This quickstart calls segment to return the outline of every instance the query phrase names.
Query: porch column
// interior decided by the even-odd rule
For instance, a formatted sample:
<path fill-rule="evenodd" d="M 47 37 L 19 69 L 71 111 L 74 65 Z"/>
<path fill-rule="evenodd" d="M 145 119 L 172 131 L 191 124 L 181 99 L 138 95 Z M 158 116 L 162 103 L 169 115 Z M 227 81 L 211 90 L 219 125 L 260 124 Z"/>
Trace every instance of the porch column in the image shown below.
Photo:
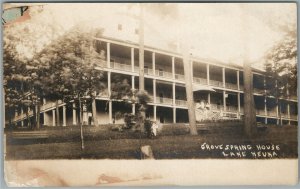
<path fill-rule="evenodd" d="M 153 99 L 154 97 L 153 101 L 155 105 L 156 102 L 156 79 L 153 79 Z"/>
<path fill-rule="evenodd" d="M 265 117 L 266 115 L 265 120 L 265 124 L 267 124 L 267 99 L 265 95 L 264 100 L 264 105 Z"/>
<path fill-rule="evenodd" d="M 132 81 L 132 90 L 136 89 L 135 88 L 135 80 L 134 76 L 131 76 L 132 78 L 131 77 Z M 135 105 L 133 102 L 132 107 L 132 114 L 135 114 Z"/>
<path fill-rule="evenodd" d="M 172 78 L 175 79 L 175 57 L 172 57 Z"/>
<path fill-rule="evenodd" d="M 135 67 L 134 60 L 134 49 L 132 46 L 131 51 L 131 71 L 134 72 L 135 71 L 134 68 L 135 68 L 134 65 Z"/>
<path fill-rule="evenodd" d="M 238 118 L 240 119 L 241 112 L 240 99 L 240 93 L 237 93 L 238 107 Z"/>
<path fill-rule="evenodd" d="M 77 124 L 76 111 L 75 107 L 75 103 L 72 104 L 73 108 L 73 112 L 72 110 L 73 117 L 72 115 L 73 119 L 73 125 L 76 125 Z"/>
<path fill-rule="evenodd" d="M 21 118 L 21 127 L 25 126 L 24 125 L 24 121 L 23 120 L 25 119 Z M 22 118 L 23 116 L 24 111 L 23 113 L 23 107 L 21 107 L 21 114 Z"/>
<path fill-rule="evenodd" d="M 226 110 L 226 94 L 224 90 L 223 92 L 223 108 L 225 112 Z"/>
<path fill-rule="evenodd" d="M 276 108 L 276 117 L 277 123 L 278 125 L 280 120 L 279 119 L 279 107 L 277 103 Z M 280 103 L 280 102 L 279 101 L 279 103 Z"/>
<path fill-rule="evenodd" d="M 55 118 L 56 112 L 54 108 L 52 111 L 52 126 L 56 126 L 55 122 Z"/>
<path fill-rule="evenodd" d="M 112 102 L 113 101 L 109 100 L 109 123 L 112 124 L 113 123 L 112 120 Z"/>
<path fill-rule="evenodd" d="M 153 76 L 155 76 L 155 54 L 156 53 L 152 52 L 152 66 L 153 72 Z"/>
<path fill-rule="evenodd" d="M 66 126 L 66 107 L 64 104 L 63 109 L 63 125 L 61 126 Z"/>
<path fill-rule="evenodd" d="M 107 67 L 110 68 L 111 67 L 110 64 L 110 43 L 107 43 Z"/>
<path fill-rule="evenodd" d="M 173 107 L 173 123 L 176 123 L 176 109 L 177 108 Z"/>
<path fill-rule="evenodd" d="M 226 85 L 224 84 L 226 83 L 225 78 L 225 67 L 222 67 L 222 75 L 223 87 L 225 88 Z"/>
<path fill-rule="evenodd" d="M 108 72 L 108 91 L 109 99 L 110 97 L 111 95 L 111 72 Z M 109 123 L 112 123 L 112 103 L 111 99 L 110 99 L 109 100 Z"/>
<path fill-rule="evenodd" d="M 153 116 L 154 114 L 154 120 L 155 122 L 157 118 L 156 117 L 156 108 L 157 108 L 155 104 L 153 107 L 154 112 Z"/>
<path fill-rule="evenodd" d="M 173 93 L 172 91 L 173 95 L 173 106 L 176 106 L 176 89 L 175 91 L 176 87 L 175 83 L 174 81 L 172 85 L 172 89 Z"/>
<path fill-rule="evenodd" d="M 45 110 L 43 113 L 43 124 L 49 126 L 48 120 L 49 120 L 48 116 Z"/>
<path fill-rule="evenodd" d="M 208 94 L 208 100 L 207 101 L 210 106 L 211 103 L 211 95 L 209 91 Z"/>
<path fill-rule="evenodd" d="M 239 78 L 240 78 L 239 74 L 239 70 L 237 70 L 237 82 L 238 90 L 240 90 L 240 85 Z"/>
<path fill-rule="evenodd" d="M 43 99 L 43 105 L 47 104 L 46 103 L 46 99 L 44 97 Z"/>
<path fill-rule="evenodd" d="M 210 85 L 210 74 L 209 71 L 210 73 L 209 68 L 209 64 L 206 64 L 207 76 L 207 85 Z"/>

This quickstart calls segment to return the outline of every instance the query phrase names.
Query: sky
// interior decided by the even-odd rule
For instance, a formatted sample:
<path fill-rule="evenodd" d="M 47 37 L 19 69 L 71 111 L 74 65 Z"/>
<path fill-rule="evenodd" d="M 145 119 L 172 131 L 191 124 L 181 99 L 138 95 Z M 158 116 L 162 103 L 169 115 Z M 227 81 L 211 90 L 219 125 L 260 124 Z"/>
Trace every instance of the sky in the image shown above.
<path fill-rule="evenodd" d="M 145 40 L 146 45 L 163 48 L 171 41 L 180 46 L 188 46 L 193 55 L 203 58 L 218 60 L 227 63 L 242 64 L 245 56 L 251 63 L 260 62 L 266 51 L 282 39 L 284 33 L 275 26 L 280 25 L 296 25 L 296 3 L 242 3 L 244 4 L 234 3 L 173 3 L 171 4 L 144 4 Z M 125 23 L 124 32 L 120 37 L 132 37 L 132 41 L 138 41 L 138 36 L 132 35 L 132 30 L 126 30 L 126 25 L 138 26 L 138 19 L 136 18 L 139 14 L 140 8 L 140 4 L 108 4 L 101 3 L 97 4 L 67 3 L 69 4 L 54 3 L 50 4 L 44 4 L 42 13 L 33 10 L 31 21 L 33 25 L 36 20 L 41 20 L 51 25 L 57 25 L 60 30 L 56 32 L 63 34 L 75 25 L 87 23 L 86 27 L 98 27 L 105 26 L 108 34 L 112 34 L 111 27 L 119 22 Z M 50 36 L 49 42 L 52 40 Z"/>

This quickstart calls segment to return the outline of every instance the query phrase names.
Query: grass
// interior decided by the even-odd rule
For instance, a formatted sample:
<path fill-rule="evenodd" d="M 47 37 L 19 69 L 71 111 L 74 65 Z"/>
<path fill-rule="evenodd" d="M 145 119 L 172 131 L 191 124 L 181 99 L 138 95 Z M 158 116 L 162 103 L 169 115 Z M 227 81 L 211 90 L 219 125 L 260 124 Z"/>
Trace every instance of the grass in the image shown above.
<path fill-rule="evenodd" d="M 210 125 L 209 130 L 205 129 L 207 127 L 198 126 L 199 136 L 189 136 L 187 127 L 179 124 L 166 125 L 161 129 L 157 138 L 153 139 L 147 139 L 144 135 L 140 141 L 140 133 L 128 130 L 123 132 L 115 131 L 111 131 L 110 126 L 90 127 L 84 127 L 84 139 L 85 149 L 81 151 L 80 134 L 80 127 L 48 128 L 43 128 L 42 131 L 47 132 L 49 136 L 47 139 L 35 140 L 16 140 L 10 137 L 10 132 L 7 132 L 7 148 L 6 159 L 79 159 L 83 158 L 110 159 L 140 159 L 140 146 L 145 145 L 150 145 L 156 159 L 175 159 L 198 158 L 224 158 L 219 150 L 201 150 L 201 144 L 205 143 L 218 145 L 219 144 L 229 145 L 234 144 L 238 145 L 241 144 L 279 144 L 281 148 L 277 158 L 295 158 L 298 156 L 297 149 L 298 145 L 297 140 L 297 127 L 289 126 L 280 127 L 276 126 L 270 126 L 264 131 L 259 131 L 256 137 L 249 139 L 242 134 L 241 123 L 224 123 L 220 124 Z M 251 158 L 250 155 L 244 158 Z"/>

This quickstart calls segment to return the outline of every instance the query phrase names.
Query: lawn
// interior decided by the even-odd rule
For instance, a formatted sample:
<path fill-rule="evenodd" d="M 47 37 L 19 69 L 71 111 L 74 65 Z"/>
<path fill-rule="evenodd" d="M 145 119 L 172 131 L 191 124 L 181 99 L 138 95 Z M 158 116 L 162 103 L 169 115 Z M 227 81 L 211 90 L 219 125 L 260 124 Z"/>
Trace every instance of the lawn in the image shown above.
<path fill-rule="evenodd" d="M 158 137 L 153 139 L 148 139 L 144 136 L 140 137 L 140 133 L 128 130 L 122 132 L 116 131 L 111 131 L 110 126 L 92 127 L 84 127 L 84 143 L 85 149 L 81 151 L 80 132 L 79 127 L 49 128 L 40 129 L 48 134 L 48 138 L 35 140 L 28 139 L 24 140 L 16 140 L 11 137 L 11 132 L 7 132 L 7 142 L 6 159 L 80 159 L 85 158 L 108 159 L 140 159 L 140 147 L 144 145 L 150 145 L 156 159 L 175 159 L 198 158 L 271 158 L 269 157 L 253 157 L 252 151 L 257 154 L 258 150 L 249 151 L 245 156 L 240 157 L 238 153 L 243 151 L 233 148 L 241 145 L 250 145 L 254 148 L 258 145 L 277 146 L 280 148 L 272 158 L 295 158 L 298 156 L 297 149 L 297 127 L 293 126 L 286 126 L 282 127 L 274 126 L 268 126 L 266 130 L 259 130 L 258 135 L 251 139 L 244 136 L 241 129 L 241 123 L 219 123 L 208 125 L 210 127 L 198 125 L 199 136 L 189 136 L 187 127 L 179 124 L 164 126 L 160 132 Z M 230 157 L 223 154 L 226 144 L 233 149 L 226 151 L 226 155 L 232 153 Z M 260 150 L 263 152 L 272 152 L 272 150 Z M 222 145 L 223 149 L 215 149 Z"/>

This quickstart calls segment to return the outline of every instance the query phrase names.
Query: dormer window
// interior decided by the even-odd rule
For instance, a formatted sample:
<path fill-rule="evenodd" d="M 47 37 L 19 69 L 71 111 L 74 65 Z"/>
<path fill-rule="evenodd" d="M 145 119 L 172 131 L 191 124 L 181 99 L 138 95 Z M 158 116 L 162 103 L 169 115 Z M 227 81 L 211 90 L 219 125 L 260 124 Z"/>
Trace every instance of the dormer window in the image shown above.
<path fill-rule="evenodd" d="M 118 24 L 118 30 L 121 31 L 122 29 L 122 24 Z"/>
<path fill-rule="evenodd" d="M 135 34 L 139 35 L 137 34 L 139 34 L 139 29 L 135 29 Z"/>

